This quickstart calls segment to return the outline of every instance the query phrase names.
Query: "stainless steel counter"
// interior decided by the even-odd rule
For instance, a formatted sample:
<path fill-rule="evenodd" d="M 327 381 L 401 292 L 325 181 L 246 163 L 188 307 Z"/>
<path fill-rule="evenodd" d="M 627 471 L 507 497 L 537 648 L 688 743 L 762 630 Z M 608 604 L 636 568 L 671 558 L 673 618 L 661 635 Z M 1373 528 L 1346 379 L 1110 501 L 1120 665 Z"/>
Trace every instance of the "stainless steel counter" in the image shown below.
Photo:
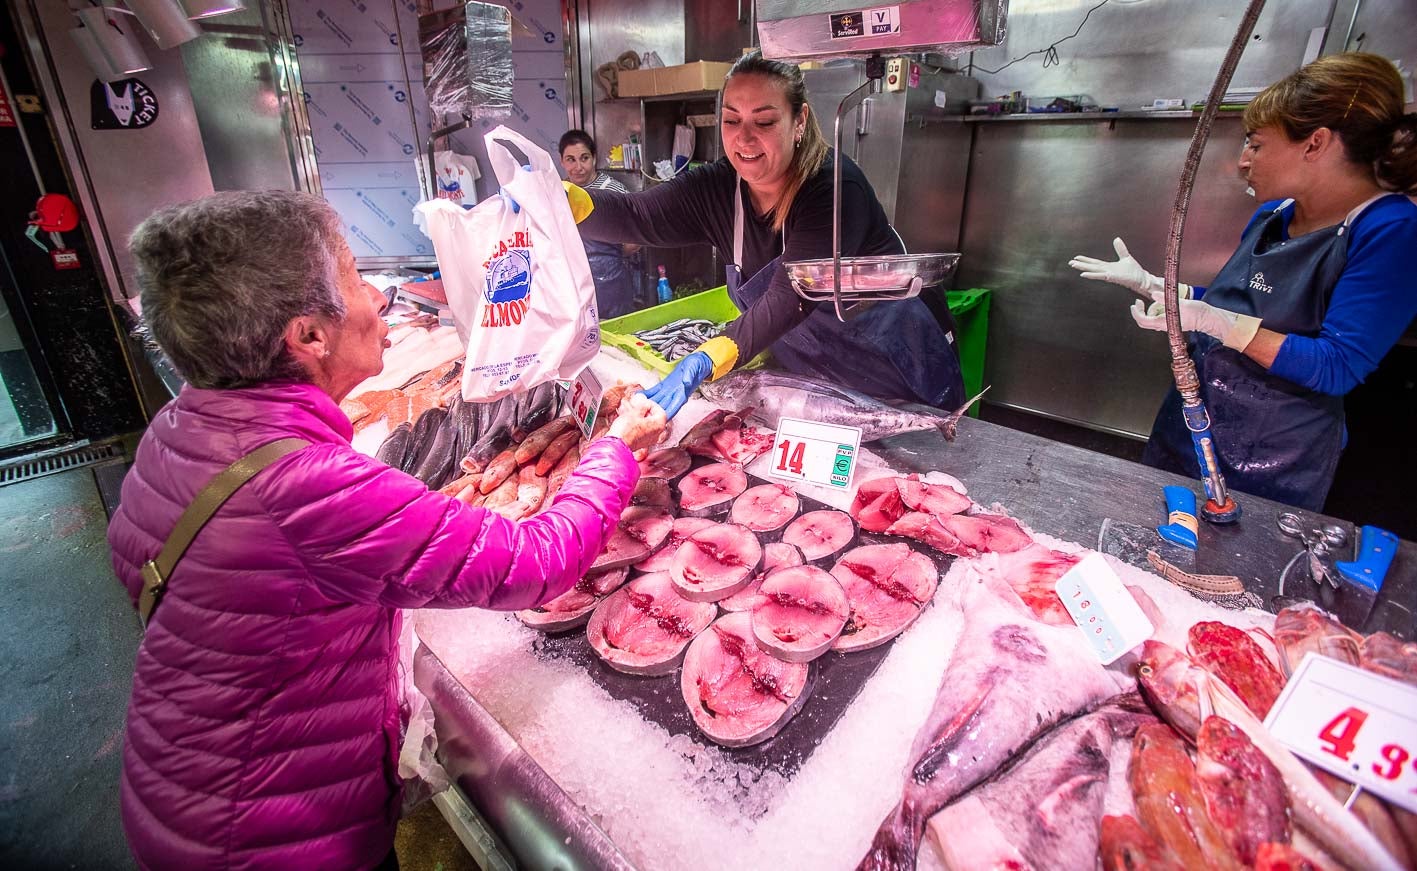
<path fill-rule="evenodd" d="M 1161 486 L 1178 483 L 1201 494 L 1200 482 L 1130 462 L 972 419 L 961 420 L 957 441 L 942 451 L 934 434 L 917 433 L 894 438 L 873 447 L 900 471 L 944 471 L 963 480 L 975 501 L 986 506 L 997 502 L 1036 531 L 1095 548 L 1104 518 L 1140 524 L 1160 524 L 1165 512 Z M 1239 522 L 1225 527 L 1201 522 L 1195 573 L 1234 574 L 1267 604 L 1278 591 L 1278 576 L 1285 565 L 1301 545 L 1278 530 L 1276 518 L 1282 511 L 1296 511 L 1308 528 L 1331 522 L 1345 527 L 1354 541 L 1352 522 L 1290 508 L 1267 499 L 1236 493 L 1243 513 Z M 1414 612 L 1417 608 L 1417 543 L 1403 541 L 1373 613 L 1362 631 L 1386 630 L 1408 641 L 1414 638 Z"/>
<path fill-rule="evenodd" d="M 974 500 L 987 506 L 997 502 L 1038 532 L 1094 547 L 1102 520 L 1107 517 L 1138 523 L 1158 523 L 1164 510 L 1160 487 L 1172 483 L 1199 485 L 1160 471 L 972 419 L 961 420 L 958 440 L 945 446 L 935 433 L 909 434 L 871 445 L 901 471 L 944 471 L 965 481 Z M 426 644 L 417 651 L 414 673 L 417 686 L 428 698 L 435 714 L 440 756 L 449 773 L 524 867 L 577 869 L 633 867 L 609 838 L 516 742 L 457 679 Z M 1274 522 L 1283 505 L 1238 493 L 1245 516 L 1230 528 L 1201 525 L 1197 572 L 1236 574 L 1267 603 L 1277 588 L 1277 575 L 1299 546 L 1279 532 Z M 1417 590 L 1417 546 L 1404 542 L 1367 630 L 1384 628 L 1410 640 L 1413 636 L 1412 604 Z M 1306 520 L 1334 520 L 1306 514 Z"/>

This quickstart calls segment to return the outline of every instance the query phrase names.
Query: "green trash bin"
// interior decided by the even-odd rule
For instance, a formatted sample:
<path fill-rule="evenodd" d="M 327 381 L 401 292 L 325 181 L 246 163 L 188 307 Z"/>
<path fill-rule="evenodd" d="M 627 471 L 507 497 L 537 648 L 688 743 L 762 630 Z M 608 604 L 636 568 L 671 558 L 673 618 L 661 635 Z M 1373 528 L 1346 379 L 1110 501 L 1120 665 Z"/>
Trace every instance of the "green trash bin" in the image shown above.
<path fill-rule="evenodd" d="M 975 396 L 982 389 L 984 373 L 989 306 L 991 290 L 985 288 L 946 291 L 947 304 L 956 322 L 955 346 L 960 360 L 966 398 Z M 979 417 L 979 407 L 976 403 L 968 412 L 971 417 Z"/>

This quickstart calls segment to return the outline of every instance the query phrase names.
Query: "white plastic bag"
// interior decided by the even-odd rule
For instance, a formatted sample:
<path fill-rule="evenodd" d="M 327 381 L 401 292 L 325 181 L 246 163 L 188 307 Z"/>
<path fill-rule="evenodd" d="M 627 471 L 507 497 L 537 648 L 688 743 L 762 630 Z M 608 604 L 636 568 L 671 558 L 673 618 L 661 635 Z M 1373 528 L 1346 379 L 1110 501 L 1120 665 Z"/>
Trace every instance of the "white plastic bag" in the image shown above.
<path fill-rule="evenodd" d="M 516 132 L 501 125 L 485 135 L 489 159 L 499 184 L 521 207 L 516 213 L 503 197 L 492 196 L 467 211 L 447 200 L 425 201 L 414 207 L 436 250 L 445 290 L 459 331 L 468 348 L 462 383 L 464 399 L 481 402 L 530 389 L 551 380 L 573 380 L 598 353 L 600 339 L 593 278 L 555 163 L 546 152 Z M 502 143 L 516 147 L 527 157 L 531 170 L 526 172 Z"/>

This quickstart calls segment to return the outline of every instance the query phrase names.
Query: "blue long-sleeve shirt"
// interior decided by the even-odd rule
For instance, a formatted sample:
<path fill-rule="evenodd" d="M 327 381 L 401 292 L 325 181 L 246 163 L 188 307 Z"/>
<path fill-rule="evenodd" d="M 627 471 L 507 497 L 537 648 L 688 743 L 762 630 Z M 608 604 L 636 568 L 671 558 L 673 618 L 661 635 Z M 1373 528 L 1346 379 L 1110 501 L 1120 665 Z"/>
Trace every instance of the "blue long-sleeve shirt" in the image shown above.
<path fill-rule="evenodd" d="M 1318 337 L 1287 335 L 1269 372 L 1306 388 L 1329 395 L 1344 395 L 1364 380 L 1377 366 L 1417 315 L 1417 271 L 1412 262 L 1417 252 L 1417 205 L 1403 195 L 1390 195 L 1372 204 L 1350 225 L 1346 265 L 1332 293 Z M 1245 228 L 1244 233 L 1280 205 L 1281 200 L 1262 204 Z M 1284 238 L 1288 238 L 1292 209 L 1282 212 Z M 1197 298 L 1203 296 L 1204 288 L 1195 288 Z"/>

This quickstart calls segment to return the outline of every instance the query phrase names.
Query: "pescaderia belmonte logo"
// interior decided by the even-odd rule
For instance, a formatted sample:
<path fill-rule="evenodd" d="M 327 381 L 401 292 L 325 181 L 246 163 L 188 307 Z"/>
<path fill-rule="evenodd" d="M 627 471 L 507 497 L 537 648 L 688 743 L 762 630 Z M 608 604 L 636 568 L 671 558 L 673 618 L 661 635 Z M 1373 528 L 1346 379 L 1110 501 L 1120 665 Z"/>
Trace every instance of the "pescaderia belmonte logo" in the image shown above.
<path fill-rule="evenodd" d="M 519 325 L 530 306 L 531 279 L 533 267 L 530 232 L 518 231 L 499 243 L 496 250 L 483 265 L 485 272 L 485 295 L 488 305 L 484 307 L 481 326 L 494 328 Z"/>

